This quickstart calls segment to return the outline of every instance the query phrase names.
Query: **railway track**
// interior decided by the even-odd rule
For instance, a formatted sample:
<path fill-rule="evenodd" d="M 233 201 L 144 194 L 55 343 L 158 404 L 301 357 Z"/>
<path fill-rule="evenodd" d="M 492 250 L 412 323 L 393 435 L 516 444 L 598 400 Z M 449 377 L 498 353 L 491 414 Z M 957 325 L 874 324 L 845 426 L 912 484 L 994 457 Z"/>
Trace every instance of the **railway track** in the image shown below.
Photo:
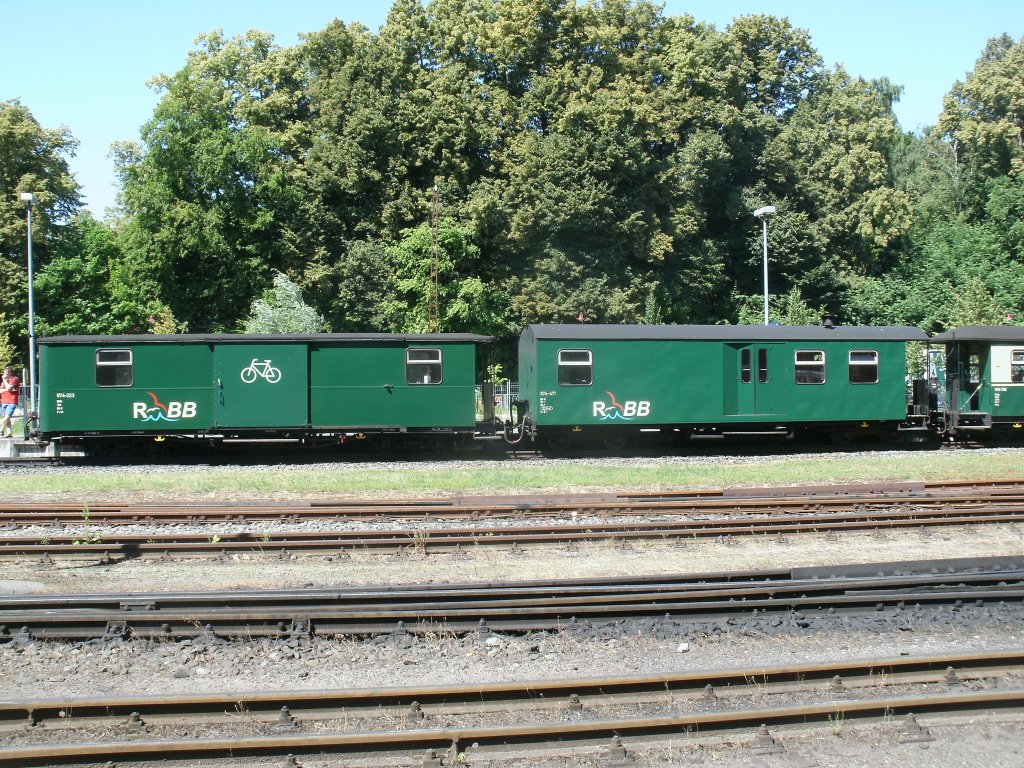
<path fill-rule="evenodd" d="M 185 638 L 350 636 L 426 634 L 548 631 L 640 620 L 698 622 L 740 617 L 807 622 L 819 617 L 894 611 L 913 616 L 930 609 L 973 607 L 993 611 L 1016 610 L 1024 599 L 1024 559 L 1017 557 L 987 558 L 736 572 L 673 577 L 614 578 L 474 584 L 410 585 L 371 588 L 64 595 L 7 595 L 0 604 L 0 643 L 45 639 Z"/>
<path fill-rule="evenodd" d="M 984 653 L 891 658 L 658 675 L 565 679 L 467 685 L 336 690 L 311 690 L 192 695 L 0 700 L 0 731 L 19 730 L 27 723 L 52 729 L 98 724 L 118 725 L 134 714 L 153 726 L 183 725 L 235 720 L 240 712 L 256 721 L 272 725 L 280 721 L 281 708 L 286 706 L 293 721 L 300 723 L 359 717 L 367 720 L 410 716 L 419 721 L 430 717 L 530 710 L 583 711 L 616 704 L 674 705 L 685 702 L 798 692 L 853 694 L 909 685 L 936 686 L 943 692 L 961 685 L 1007 686 L 1024 681 L 1024 651 L 1017 649 Z"/>
<path fill-rule="evenodd" d="M 764 512 L 742 511 L 697 516 L 679 515 L 649 519 L 569 518 L 578 522 L 536 522 L 494 521 L 463 527 L 425 518 L 414 527 L 387 529 L 356 522 L 359 527 L 307 530 L 218 530 L 215 534 L 174 530 L 171 523 L 152 523 L 157 529 L 138 534 L 128 533 L 133 526 L 98 528 L 103 524 L 92 519 L 79 525 L 65 524 L 66 531 L 29 535 L 0 535 L 0 559 L 81 560 L 111 563 L 142 558 L 164 558 L 191 556 L 223 558 L 303 554 L 342 557 L 355 552 L 387 552 L 444 553 L 482 546 L 516 548 L 540 545 L 573 545 L 586 542 L 681 541 L 701 538 L 862 531 L 896 531 L 909 528 L 1024 523 L 1024 505 L 994 499 L 963 505 L 955 504 L 942 507 L 876 508 L 859 503 L 848 511 Z M 227 517 L 218 520 L 222 526 L 246 526 Z M 290 517 L 284 528 L 303 523 Z"/>
<path fill-rule="evenodd" d="M 745 730 L 768 750 L 779 744 L 766 728 L 788 725 L 905 717 L 899 740 L 926 741 L 931 738 L 913 714 L 1020 712 L 1024 705 L 1024 657 L 1019 650 L 1001 652 L 873 660 L 637 677 L 571 679 L 442 687 L 85 699 L 0 701 L 0 731 L 19 733 L 18 743 L 0 748 L 0 765 L 50 765 L 111 761 L 213 760 L 227 757 L 320 754 L 347 756 L 378 752 L 423 754 L 423 765 L 437 765 L 438 751 L 471 762 L 473 756 L 497 752 L 508 754 L 539 745 L 576 745 L 603 741 L 624 759 L 623 738 L 631 748 L 646 741 Z M 184 740 L 145 738 L 152 731 L 175 726 L 212 729 L 224 725 L 232 727 L 236 735 Z M 75 730 L 104 728 L 116 735 L 103 741 L 75 742 Z"/>
<path fill-rule="evenodd" d="M 454 765 L 540 746 L 604 745 L 612 757 L 649 739 L 679 739 L 685 734 L 721 734 L 771 740 L 758 726 L 867 721 L 933 713 L 1020 713 L 1024 707 L 1023 659 L 1011 650 L 986 660 L 964 655 L 840 664 L 636 678 L 531 682 L 526 684 L 461 687 L 85 700 L 0 700 L 0 766 L 219 760 L 226 758 L 329 754 L 360 760 L 369 753 L 400 754 L 409 765 Z M 226 639 L 277 638 L 296 648 L 315 648 L 309 637 L 378 637 L 377 642 L 407 649 L 410 636 L 452 632 L 483 643 L 493 632 L 578 631 L 580 639 L 618 631 L 722 627 L 760 631 L 766 621 L 804 627 L 839 627 L 848 615 L 856 626 L 877 615 L 886 627 L 961 620 L 996 623 L 1020 616 L 1024 600 L 1024 558 L 785 569 L 630 579 L 588 579 L 477 585 L 405 585 L 386 588 L 233 592 L 0 596 L 0 645 L 53 641 L 145 639 L 223 644 Z M 56 505 L 0 511 L 0 558 L 75 558 L 96 561 L 185 556 L 234 558 L 301 553 L 343 558 L 354 551 L 450 552 L 474 546 L 570 545 L 584 541 L 714 537 L 1022 522 L 1024 484 L 1009 480 L 990 483 L 915 483 L 788 489 L 744 489 L 652 494 L 605 494 L 559 498 L 473 498 L 262 505 Z M 53 527 L 45 536 L 17 534 L 24 525 Z M 162 523 L 196 526 L 164 537 Z M 92 734 L 89 745 L 77 744 L 79 722 Z M 91 542 L 89 531 L 124 525 Z M 263 530 L 233 531 L 255 521 L 269 523 Z M 782 700 L 765 708 L 758 697 L 777 695 Z M 331 531 L 292 531 L 308 523 Z M 916 738 L 910 718 L 906 738 Z"/>
<path fill-rule="evenodd" d="M 738 488 L 631 494 L 581 494 L 569 496 L 530 496 L 463 497 L 398 500 L 343 500 L 264 504 L 129 504 L 80 502 L 0 503 L 0 527 L 28 525 L 65 525 L 70 523 L 135 524 L 171 523 L 190 524 L 272 521 L 279 522 L 383 520 L 455 520 L 493 518 L 529 519 L 578 515 L 603 516 L 706 514 L 777 514 L 789 512 L 838 512 L 864 508 L 927 508 L 943 510 L 966 508 L 999 500 L 1006 506 L 1024 505 L 1024 481 L 1007 479 L 983 481 L 917 482 L 801 487 Z"/>
<path fill-rule="evenodd" d="M 226 558 L 236 556 L 308 554 L 334 556 L 360 551 L 441 553 L 479 546 L 502 546 L 512 548 L 539 545 L 561 545 L 602 541 L 680 540 L 713 537 L 894 530 L 924 527 L 1024 523 L 1024 503 L 1019 507 L 1000 504 L 989 508 L 934 510 L 863 511 L 842 513 L 814 513 L 757 518 L 747 516 L 686 522 L 642 522 L 628 521 L 549 525 L 541 524 L 461 528 L 452 527 L 272 532 L 221 532 L 213 535 L 175 532 L 139 534 L 78 532 L 74 535 L 36 537 L 0 536 L 0 559 L 68 559 L 97 560 L 108 563 L 139 558 L 163 558 L 192 555 Z"/>
<path fill-rule="evenodd" d="M 1015 480 L 985 482 L 919 483 L 805 488 L 740 489 L 632 495 L 584 495 L 562 498 L 467 498 L 396 501 L 313 502 L 305 504 L 158 505 L 87 505 L 45 504 L 8 505 L 0 513 L 0 559 L 74 559 L 112 563 L 136 558 L 289 556 L 299 553 L 339 557 L 355 551 L 440 553 L 481 546 L 518 547 L 537 545 L 571 545 L 594 541 L 684 540 L 697 538 L 901 529 L 926 527 L 1018 523 L 1024 521 L 1024 494 Z M 213 534 L 177 530 L 174 526 L 213 526 L 222 526 Z M 53 528 L 53 532 L 17 535 L 23 526 Z M 280 525 L 281 529 L 244 530 L 248 524 Z M 403 521 L 413 527 L 383 528 L 388 521 Z M 144 528 L 146 533 L 131 534 L 131 528 Z M 295 530 L 306 523 L 316 530 Z"/>

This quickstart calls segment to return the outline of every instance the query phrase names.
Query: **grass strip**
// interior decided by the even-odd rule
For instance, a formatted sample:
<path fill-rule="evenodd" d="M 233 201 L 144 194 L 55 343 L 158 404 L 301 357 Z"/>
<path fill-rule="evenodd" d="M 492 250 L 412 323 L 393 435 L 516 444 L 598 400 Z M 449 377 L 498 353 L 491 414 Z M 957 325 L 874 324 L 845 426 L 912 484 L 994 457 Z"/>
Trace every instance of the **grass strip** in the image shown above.
<path fill-rule="evenodd" d="M 258 498 L 387 495 L 403 496 L 532 493 L 541 492 L 564 493 L 614 489 L 669 490 L 738 486 L 795 485 L 889 481 L 1018 478 L 1024 476 L 1024 448 L 956 451 L 883 451 L 863 453 L 760 457 L 694 456 L 657 459 L 456 462 L 449 465 L 433 463 L 334 463 L 321 465 L 196 467 L 152 466 L 119 473 L 110 469 L 57 468 L 41 473 L 20 474 L 0 472 L 5 495 L 98 497 L 124 493 L 172 498 L 217 497 Z"/>

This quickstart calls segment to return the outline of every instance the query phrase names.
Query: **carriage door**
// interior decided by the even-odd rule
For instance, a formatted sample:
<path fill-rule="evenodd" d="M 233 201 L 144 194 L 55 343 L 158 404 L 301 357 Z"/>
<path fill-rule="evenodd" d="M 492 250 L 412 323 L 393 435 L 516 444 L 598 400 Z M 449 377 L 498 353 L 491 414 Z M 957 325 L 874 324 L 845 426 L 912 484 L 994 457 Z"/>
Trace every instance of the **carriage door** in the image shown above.
<path fill-rule="evenodd" d="M 736 385 L 737 389 L 736 408 L 736 415 L 768 415 L 776 412 L 773 394 L 773 382 L 777 381 L 780 371 L 776 370 L 780 357 L 776 344 L 758 344 L 737 345 L 731 348 L 737 356 L 737 366 Z"/>
<path fill-rule="evenodd" d="M 950 385 L 950 400 L 955 410 L 962 413 L 983 411 L 982 396 L 984 373 L 987 367 L 987 349 L 976 343 L 957 345 L 955 349 L 955 375 Z"/>
<path fill-rule="evenodd" d="M 307 344 L 256 344 L 239 343 L 235 344 L 217 344 L 215 351 L 215 381 L 214 398 L 217 427 L 286 427 L 305 426 L 308 422 L 309 405 L 308 388 L 308 363 Z"/>

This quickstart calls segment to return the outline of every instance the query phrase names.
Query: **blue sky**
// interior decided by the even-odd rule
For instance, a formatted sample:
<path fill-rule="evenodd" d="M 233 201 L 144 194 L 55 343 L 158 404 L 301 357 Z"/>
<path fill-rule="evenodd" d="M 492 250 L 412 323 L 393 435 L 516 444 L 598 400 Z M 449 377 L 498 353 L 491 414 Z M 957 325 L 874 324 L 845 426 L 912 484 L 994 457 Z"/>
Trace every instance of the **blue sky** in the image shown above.
<path fill-rule="evenodd" d="M 71 164 L 90 211 L 98 218 L 115 201 L 115 180 L 108 150 L 113 141 L 137 139 L 140 126 L 151 116 L 158 96 L 144 84 L 155 75 L 180 70 L 196 36 L 220 28 L 229 38 L 253 28 L 272 33 L 280 46 L 296 44 L 299 33 L 321 30 L 330 20 L 359 21 L 375 32 L 384 21 L 391 3 L 374 0 L 300 0 L 288 3 L 257 0 L 180 0 L 166 4 L 145 4 L 123 0 L 54 0 L 42 3 L 2 0 L 0 100 L 18 99 L 48 129 L 66 125 L 81 144 Z M 913 130 L 935 123 L 948 88 L 970 70 L 988 38 L 1006 32 L 1019 41 L 1024 35 L 1024 3 L 1013 0 L 927 0 L 864 0 L 843 4 L 817 0 L 667 0 L 664 13 L 671 15 L 686 13 L 723 29 L 736 16 L 759 13 L 788 17 L 794 25 L 809 30 L 813 44 L 829 66 L 841 62 L 851 74 L 872 78 L 885 76 L 906 90 L 895 111 L 904 129 Z"/>

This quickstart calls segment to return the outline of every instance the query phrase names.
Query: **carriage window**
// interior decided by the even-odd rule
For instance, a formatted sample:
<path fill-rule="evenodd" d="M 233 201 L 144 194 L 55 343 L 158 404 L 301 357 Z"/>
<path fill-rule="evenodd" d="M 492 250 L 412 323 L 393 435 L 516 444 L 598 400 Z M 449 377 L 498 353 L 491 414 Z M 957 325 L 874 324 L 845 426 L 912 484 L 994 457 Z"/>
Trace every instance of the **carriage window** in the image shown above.
<path fill-rule="evenodd" d="M 442 380 L 442 354 L 440 349 L 406 349 L 406 382 L 411 385 L 424 384 L 440 384 Z"/>
<path fill-rule="evenodd" d="M 878 353 L 874 351 L 862 351 L 854 350 L 849 352 L 849 382 L 854 383 L 878 383 Z"/>
<path fill-rule="evenodd" d="M 1013 350 L 1011 358 L 1011 382 L 1016 383 L 1024 383 L 1024 350 Z"/>
<path fill-rule="evenodd" d="M 558 350 L 558 384 L 563 385 L 591 385 L 593 380 L 592 353 L 588 350 Z"/>
<path fill-rule="evenodd" d="M 741 350 L 741 383 L 751 383 L 751 350 L 746 348 Z"/>
<path fill-rule="evenodd" d="M 981 367 L 980 354 L 973 352 L 969 355 L 968 362 L 969 379 L 971 383 L 976 383 L 980 382 L 981 374 Z"/>
<path fill-rule="evenodd" d="M 795 357 L 794 370 L 795 384 L 825 384 L 825 353 L 821 350 L 795 350 Z"/>
<path fill-rule="evenodd" d="M 96 365 L 96 385 L 103 387 L 129 387 L 133 385 L 133 355 L 131 350 L 121 349 L 101 349 L 96 351 L 95 361 Z"/>
<path fill-rule="evenodd" d="M 759 383 L 763 384 L 768 382 L 768 358 L 767 349 L 762 348 L 758 350 Z"/>

